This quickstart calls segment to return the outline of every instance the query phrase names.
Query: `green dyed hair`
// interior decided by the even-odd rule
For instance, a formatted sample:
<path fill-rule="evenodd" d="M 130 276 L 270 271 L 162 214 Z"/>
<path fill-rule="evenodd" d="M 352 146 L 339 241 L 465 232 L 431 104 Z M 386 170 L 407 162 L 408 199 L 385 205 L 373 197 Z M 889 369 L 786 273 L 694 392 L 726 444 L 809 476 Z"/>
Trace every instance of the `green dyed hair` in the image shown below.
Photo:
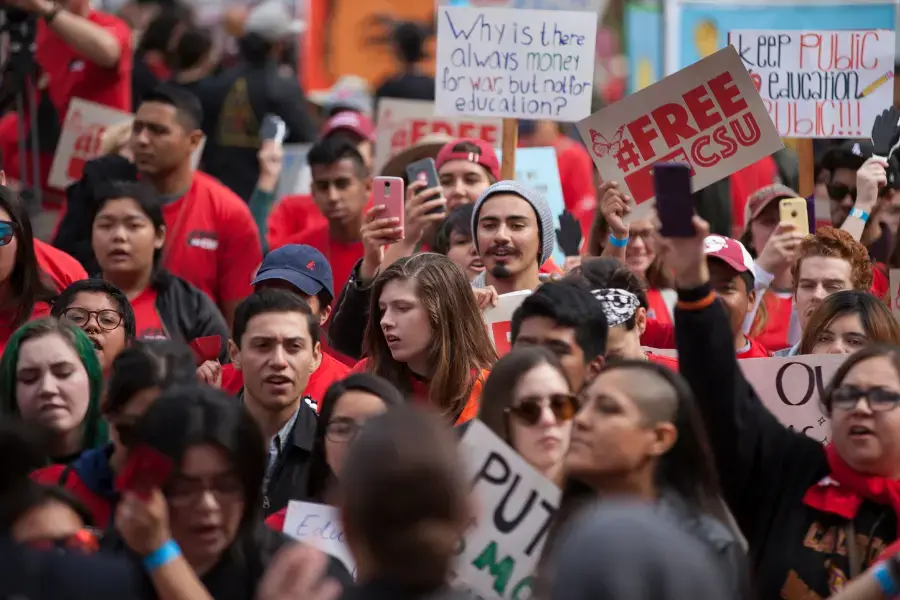
<path fill-rule="evenodd" d="M 48 317 L 25 323 L 12 334 L 0 360 L 0 414 L 20 416 L 16 395 L 16 373 L 20 349 L 23 342 L 48 335 L 56 334 L 65 339 L 78 355 L 87 373 L 89 382 L 89 405 L 85 420 L 82 450 L 101 447 L 108 442 L 108 429 L 101 415 L 100 406 L 103 384 L 103 374 L 93 343 L 82 330 L 66 322 Z"/>

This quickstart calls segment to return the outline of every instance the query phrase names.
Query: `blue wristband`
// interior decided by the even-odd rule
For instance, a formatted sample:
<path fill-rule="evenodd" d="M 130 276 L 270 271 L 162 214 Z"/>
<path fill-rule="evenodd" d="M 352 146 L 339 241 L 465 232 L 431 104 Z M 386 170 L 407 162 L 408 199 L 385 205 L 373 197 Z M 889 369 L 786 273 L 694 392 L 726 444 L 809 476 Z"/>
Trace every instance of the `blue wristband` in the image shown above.
<path fill-rule="evenodd" d="M 618 248 L 622 248 L 627 246 L 629 238 L 628 236 L 622 239 L 617 238 L 610 232 L 609 239 L 609 243 L 613 246 Z"/>
<path fill-rule="evenodd" d="M 893 578 L 889 569 L 886 563 L 882 562 L 875 567 L 873 571 L 873 576 L 878 584 L 884 595 L 889 598 L 892 598 L 900 594 L 900 588 L 897 583 Z"/>
<path fill-rule="evenodd" d="M 180 548 L 176 542 L 170 539 L 157 549 L 146 556 L 143 560 L 144 567 L 148 572 L 152 572 L 176 559 L 182 554 Z"/>
<path fill-rule="evenodd" d="M 850 216 L 858 218 L 865 223 L 867 223 L 870 217 L 869 213 L 858 208 L 853 208 L 850 212 Z"/>

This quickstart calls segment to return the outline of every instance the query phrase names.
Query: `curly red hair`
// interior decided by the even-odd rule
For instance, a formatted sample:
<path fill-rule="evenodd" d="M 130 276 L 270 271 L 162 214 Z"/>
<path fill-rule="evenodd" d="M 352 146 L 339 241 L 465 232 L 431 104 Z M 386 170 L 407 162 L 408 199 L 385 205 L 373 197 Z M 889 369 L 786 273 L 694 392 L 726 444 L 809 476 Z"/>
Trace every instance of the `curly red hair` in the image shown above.
<path fill-rule="evenodd" d="M 802 241 L 797 250 L 797 257 L 791 269 L 795 293 L 799 279 L 800 265 L 805 258 L 814 257 L 828 257 L 846 260 L 851 266 L 851 282 L 854 290 L 867 291 L 871 288 L 873 277 L 873 268 L 867 249 L 847 232 L 833 227 L 819 227 L 815 234 L 808 237 Z"/>

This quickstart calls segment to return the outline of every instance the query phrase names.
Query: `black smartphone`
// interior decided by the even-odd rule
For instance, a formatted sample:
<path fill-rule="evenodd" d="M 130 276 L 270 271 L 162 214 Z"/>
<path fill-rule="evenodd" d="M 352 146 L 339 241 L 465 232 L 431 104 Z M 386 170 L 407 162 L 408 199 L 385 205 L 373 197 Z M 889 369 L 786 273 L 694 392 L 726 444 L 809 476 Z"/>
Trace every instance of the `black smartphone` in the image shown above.
<path fill-rule="evenodd" d="M 425 183 L 425 190 L 439 186 L 439 177 L 435 162 L 432 158 L 425 158 L 409 164 L 406 168 L 407 181 L 410 184 L 416 181 L 421 181 Z M 428 211 L 428 214 L 437 214 L 445 212 L 443 207 L 439 207 Z M 439 197 L 439 195 L 429 199 L 432 200 Z"/>
<path fill-rule="evenodd" d="M 691 188 L 691 167 L 682 163 L 659 163 L 653 166 L 654 189 L 657 213 L 661 224 L 660 233 L 663 237 L 678 238 L 694 237 L 696 233 L 692 220 L 694 213 L 694 206 Z"/>
<path fill-rule="evenodd" d="M 273 140 L 280 146 L 283 142 L 287 135 L 287 131 L 286 124 L 279 116 L 271 114 L 266 114 L 260 128 L 259 136 L 262 141 Z"/>

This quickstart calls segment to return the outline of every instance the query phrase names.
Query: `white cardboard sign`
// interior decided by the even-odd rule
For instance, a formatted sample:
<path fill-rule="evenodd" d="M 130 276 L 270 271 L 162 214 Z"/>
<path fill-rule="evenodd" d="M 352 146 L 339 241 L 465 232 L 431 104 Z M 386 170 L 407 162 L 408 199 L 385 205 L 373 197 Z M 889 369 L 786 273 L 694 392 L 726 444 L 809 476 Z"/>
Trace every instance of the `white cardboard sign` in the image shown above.
<path fill-rule="evenodd" d="M 311 191 L 311 171 L 307 161 L 307 156 L 312 144 L 285 144 L 283 148 L 283 166 L 276 190 L 276 199 L 281 200 L 284 196 L 297 195 L 308 195 Z"/>
<path fill-rule="evenodd" d="M 793 138 L 869 138 L 875 118 L 887 107 L 893 105 L 895 36 L 892 30 L 803 31 L 799 30 L 737 30 L 729 33 L 729 42 L 737 49 L 757 88 L 780 135 Z"/>
<path fill-rule="evenodd" d="M 531 290 L 522 290 L 499 295 L 497 306 L 487 308 L 483 312 L 483 317 L 488 329 L 488 334 L 492 341 L 499 356 L 503 356 L 511 350 L 511 320 L 514 312 L 532 292 Z"/>
<path fill-rule="evenodd" d="M 592 95 L 597 22 L 596 15 L 582 12 L 525 10 L 467 7 L 439 7 L 437 18 L 436 103 L 438 114 L 450 116 L 460 115 L 565 121 L 576 121 L 589 115 Z"/>
<path fill-rule="evenodd" d="M 783 144 L 753 83 L 736 50 L 730 46 L 592 115 L 577 124 L 603 180 L 616 180 L 622 192 L 633 197 L 632 220 L 649 216 L 655 194 L 652 171 L 654 164 L 661 162 L 687 163 L 691 168 L 693 192 L 699 190 L 782 148 Z"/>
<path fill-rule="evenodd" d="M 355 562 L 345 540 L 343 527 L 338 510 L 331 506 L 315 503 L 296 501 L 290 501 L 288 507 L 284 523 L 283 533 L 290 537 L 308 544 L 327 554 L 331 555 L 342 562 L 355 578 Z"/>
<path fill-rule="evenodd" d="M 454 579 L 456 584 L 467 587 L 483 598 L 519 599 L 532 597 L 533 576 L 546 538 L 549 526 L 558 506 L 560 491 L 557 486 L 534 470 L 527 462 L 478 420 L 473 420 L 459 444 L 471 477 L 478 510 L 475 523 L 466 534 L 458 554 Z"/>
<path fill-rule="evenodd" d="M 496 118 L 485 118 L 462 116 L 445 117 L 437 115 L 434 102 L 389 98 L 379 100 L 376 130 L 377 137 L 374 160 L 375 172 L 380 173 L 385 164 L 394 156 L 429 135 L 444 134 L 454 138 L 473 138 L 485 141 L 496 147 L 500 145 L 501 137 L 501 120 Z"/>

